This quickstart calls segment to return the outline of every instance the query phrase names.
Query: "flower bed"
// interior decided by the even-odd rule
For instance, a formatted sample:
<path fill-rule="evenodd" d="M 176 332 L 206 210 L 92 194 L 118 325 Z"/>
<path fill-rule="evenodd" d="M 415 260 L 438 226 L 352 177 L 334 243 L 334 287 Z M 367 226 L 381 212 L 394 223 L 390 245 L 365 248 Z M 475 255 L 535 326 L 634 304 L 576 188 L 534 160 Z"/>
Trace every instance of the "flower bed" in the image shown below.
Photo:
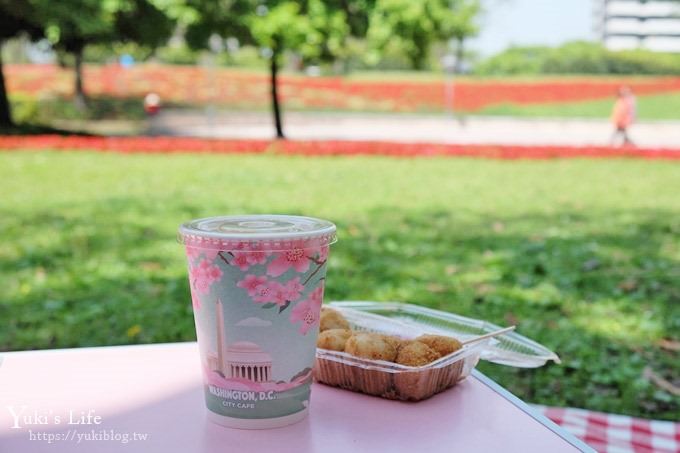
<path fill-rule="evenodd" d="M 32 136 L 0 136 L 0 150 L 90 150 L 126 153 L 211 153 L 234 154 L 261 154 L 266 153 L 284 155 L 330 156 L 372 155 L 401 157 L 466 157 L 508 159 L 594 158 L 615 158 L 619 157 L 680 160 L 680 149 L 656 148 L 621 148 L 586 146 L 582 147 L 566 146 L 526 146 L 491 144 L 449 144 L 340 141 L 282 141 L 213 139 L 170 137 L 116 137 L 36 135 Z"/>
<path fill-rule="evenodd" d="M 100 66 L 86 66 L 84 78 L 87 92 L 94 96 L 141 97 L 152 91 L 158 93 L 164 103 L 193 104 L 214 103 L 234 108 L 265 108 L 269 106 L 269 78 L 263 73 L 238 71 L 223 68 L 215 69 L 192 66 L 170 66 L 146 64 L 127 69 L 116 65 Z M 446 110 L 446 81 L 433 81 L 374 81 L 328 77 L 281 76 L 280 89 L 283 100 L 288 108 L 421 112 Z M 572 78 L 529 81 L 490 81 L 465 79 L 455 83 L 454 109 L 473 112 L 488 106 L 507 103 L 520 105 L 577 101 L 609 98 L 613 99 L 617 88 L 623 84 L 630 86 L 636 94 L 650 94 L 680 91 L 680 77 L 639 78 L 594 78 Z M 34 96 L 71 96 L 73 88 L 73 71 L 52 65 L 6 65 L 5 72 L 10 93 Z"/>

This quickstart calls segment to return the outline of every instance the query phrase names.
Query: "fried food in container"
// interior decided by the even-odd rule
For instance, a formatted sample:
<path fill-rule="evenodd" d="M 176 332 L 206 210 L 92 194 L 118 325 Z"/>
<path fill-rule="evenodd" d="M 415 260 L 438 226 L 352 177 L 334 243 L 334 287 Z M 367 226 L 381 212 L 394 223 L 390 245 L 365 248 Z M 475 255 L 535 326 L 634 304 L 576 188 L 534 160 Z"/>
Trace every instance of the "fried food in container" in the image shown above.
<path fill-rule="evenodd" d="M 350 326 L 348 322 L 342 314 L 338 311 L 331 308 L 326 307 L 322 307 L 319 326 L 320 328 L 320 332 L 333 329 L 345 329 L 349 330 Z"/>
<path fill-rule="evenodd" d="M 348 339 L 352 336 L 352 332 L 347 329 L 331 329 L 320 332 L 317 342 L 317 347 L 319 348 L 341 352 L 345 350 L 345 345 Z"/>

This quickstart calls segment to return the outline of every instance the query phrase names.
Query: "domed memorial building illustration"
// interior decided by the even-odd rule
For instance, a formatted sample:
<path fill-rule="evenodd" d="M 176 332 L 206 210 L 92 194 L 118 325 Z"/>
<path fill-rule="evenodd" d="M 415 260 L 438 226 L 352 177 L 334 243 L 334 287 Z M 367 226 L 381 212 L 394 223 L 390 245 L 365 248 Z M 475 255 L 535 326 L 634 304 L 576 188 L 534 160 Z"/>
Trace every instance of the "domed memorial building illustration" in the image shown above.
<path fill-rule="evenodd" d="M 235 378 L 246 379 L 255 382 L 267 382 L 272 381 L 272 360 L 270 355 L 262 350 L 257 344 L 246 341 L 240 341 L 230 344 L 225 349 L 224 332 L 224 319 L 221 301 L 218 300 L 216 310 L 217 332 L 217 355 L 212 354 L 208 354 L 208 364 L 210 368 L 216 371 L 220 371 L 225 378 Z"/>
<path fill-rule="evenodd" d="M 251 342 L 243 341 L 239 341 L 228 346 L 226 353 L 223 371 L 225 377 L 240 378 L 251 380 L 255 382 L 266 382 L 271 380 L 271 369 L 272 363 L 270 355 L 259 348 L 259 346 Z"/>

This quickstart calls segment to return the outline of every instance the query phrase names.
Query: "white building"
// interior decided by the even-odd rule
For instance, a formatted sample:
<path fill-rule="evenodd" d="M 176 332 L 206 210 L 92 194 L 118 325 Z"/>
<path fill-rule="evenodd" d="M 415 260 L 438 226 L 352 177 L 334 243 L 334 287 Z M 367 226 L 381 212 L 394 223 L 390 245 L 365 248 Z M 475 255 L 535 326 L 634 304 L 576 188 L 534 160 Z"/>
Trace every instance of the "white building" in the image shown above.
<path fill-rule="evenodd" d="M 238 378 L 247 379 L 256 382 L 267 382 L 272 380 L 271 376 L 272 360 L 270 355 L 260 349 L 260 347 L 254 343 L 243 341 L 239 341 L 228 346 L 225 359 L 225 363 L 222 371 L 226 378 Z"/>
<path fill-rule="evenodd" d="M 595 28 L 604 45 L 611 50 L 635 49 L 642 48 L 655 51 L 670 52 L 680 52 L 680 2 L 673 0 L 595 0 Z"/>
<path fill-rule="evenodd" d="M 224 319 L 222 302 L 218 299 L 216 306 L 217 353 L 208 353 L 207 360 L 209 369 L 221 372 L 225 378 L 238 378 L 250 380 L 254 382 L 267 382 L 272 381 L 272 359 L 270 355 L 262 350 L 257 344 L 246 341 L 239 341 L 231 344 L 225 349 Z"/>

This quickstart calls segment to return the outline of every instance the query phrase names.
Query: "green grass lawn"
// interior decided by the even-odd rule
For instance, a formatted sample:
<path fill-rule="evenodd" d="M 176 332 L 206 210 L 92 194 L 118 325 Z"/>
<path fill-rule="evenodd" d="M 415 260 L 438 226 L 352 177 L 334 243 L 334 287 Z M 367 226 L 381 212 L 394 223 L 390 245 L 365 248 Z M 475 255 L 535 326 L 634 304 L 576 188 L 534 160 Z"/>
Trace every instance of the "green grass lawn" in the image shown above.
<path fill-rule="evenodd" d="M 477 115 L 496 115 L 520 117 L 549 117 L 582 118 L 609 119 L 613 105 L 614 99 L 571 102 L 538 104 L 529 105 L 509 104 L 496 105 L 487 107 L 478 112 L 473 113 Z M 637 96 L 638 114 L 638 120 L 680 120 L 680 93 L 676 92 L 656 95 Z"/>
<path fill-rule="evenodd" d="M 265 156 L 166 155 L 149 156 L 90 153 L 13 152 L 0 154 L 0 350 L 65 347 L 193 340 L 194 331 L 183 251 L 174 239 L 178 223 L 192 218 L 229 213 L 285 213 L 313 215 L 333 219 L 339 226 L 339 241 L 332 250 L 326 300 L 401 300 L 488 320 L 503 325 L 518 324 L 518 331 L 552 348 L 563 358 L 563 364 L 523 370 L 482 363 L 479 368 L 522 398 L 535 403 L 571 406 L 673 420 L 680 409 L 679 399 L 643 377 L 645 368 L 679 386 L 680 359 L 670 346 L 680 339 L 680 165 L 671 162 L 632 160 L 501 161 L 461 159 L 320 158 Z"/>

